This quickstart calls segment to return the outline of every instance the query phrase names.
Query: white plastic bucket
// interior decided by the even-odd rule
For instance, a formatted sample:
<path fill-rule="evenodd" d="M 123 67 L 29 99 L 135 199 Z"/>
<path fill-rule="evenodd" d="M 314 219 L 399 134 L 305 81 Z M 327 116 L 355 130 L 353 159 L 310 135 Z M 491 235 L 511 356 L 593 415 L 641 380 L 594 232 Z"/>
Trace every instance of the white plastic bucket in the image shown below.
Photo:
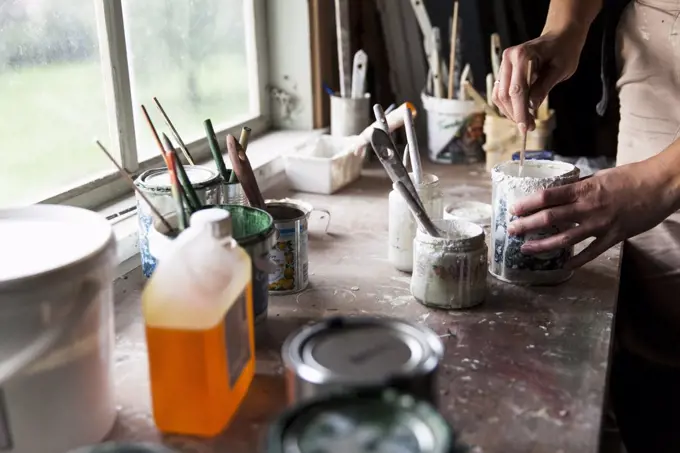
<path fill-rule="evenodd" d="M 469 163 L 480 162 L 484 158 L 482 148 L 484 113 L 474 101 L 432 97 L 422 92 L 421 97 L 427 119 L 428 155 L 431 161 L 438 163 Z"/>
<path fill-rule="evenodd" d="M 370 98 L 370 94 L 366 93 L 363 98 L 344 98 L 334 94 L 330 98 L 330 118 L 331 124 L 330 128 L 332 136 L 336 136 L 343 137 L 359 135 L 370 123 L 369 118 Z"/>
<path fill-rule="evenodd" d="M 109 221 L 91 211 L 67 206 L 36 205 L 31 207 L 0 210 L 0 361 L 0 451 L 12 453 L 60 453 L 76 447 L 101 441 L 112 427 L 116 414 L 113 390 L 112 361 L 114 343 L 113 282 L 116 257 L 114 236 Z"/>
<path fill-rule="evenodd" d="M 504 162 L 512 160 L 512 154 L 520 150 L 522 137 L 513 121 L 503 117 L 487 115 L 484 124 L 484 129 L 485 139 L 484 150 L 486 153 L 486 170 L 490 172 L 495 166 Z M 543 150 L 550 149 L 552 134 L 555 128 L 555 118 L 554 111 L 551 110 L 547 120 L 536 120 L 536 126 L 534 130 L 527 133 L 527 142 L 526 149 L 531 150 Z"/>

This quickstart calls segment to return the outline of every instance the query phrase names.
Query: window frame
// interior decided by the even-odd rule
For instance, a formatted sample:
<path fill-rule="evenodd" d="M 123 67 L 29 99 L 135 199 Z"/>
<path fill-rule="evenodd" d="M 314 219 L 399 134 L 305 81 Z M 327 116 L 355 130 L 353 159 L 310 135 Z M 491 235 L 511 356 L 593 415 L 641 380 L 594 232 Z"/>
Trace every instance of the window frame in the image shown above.
<path fill-rule="evenodd" d="M 123 13 L 122 0 L 94 0 L 100 56 L 103 75 L 108 124 L 110 139 L 105 141 L 114 155 L 119 155 L 122 166 L 134 177 L 149 169 L 161 167 L 164 163 L 160 155 L 139 163 L 133 111 L 140 106 L 133 106 Z M 217 136 L 229 134 L 239 135 L 241 128 L 246 125 L 252 129 L 251 137 L 257 137 L 270 129 L 271 120 L 268 89 L 269 80 L 266 0 L 243 0 L 245 20 L 248 67 L 255 67 L 255 73 L 250 79 L 250 103 L 259 107 L 259 115 L 216 131 Z M 130 194 L 130 187 L 113 168 L 92 177 L 89 181 L 77 183 L 61 192 L 43 200 L 39 203 L 64 204 L 91 209 L 98 209 L 118 199 Z M 210 159 L 210 150 L 205 137 L 186 144 L 197 162 Z M 144 104 L 152 104 L 150 100 Z"/>

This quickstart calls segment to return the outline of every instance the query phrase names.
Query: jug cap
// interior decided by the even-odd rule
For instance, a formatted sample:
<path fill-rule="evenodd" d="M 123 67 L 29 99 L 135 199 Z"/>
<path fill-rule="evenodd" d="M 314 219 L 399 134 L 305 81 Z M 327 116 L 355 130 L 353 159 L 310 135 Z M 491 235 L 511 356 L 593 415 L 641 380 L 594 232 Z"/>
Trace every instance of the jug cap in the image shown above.
<path fill-rule="evenodd" d="M 231 236 L 232 234 L 232 221 L 229 211 L 215 208 L 211 208 L 198 211 L 192 214 L 190 220 L 191 227 L 209 227 L 214 238 L 220 239 Z"/>

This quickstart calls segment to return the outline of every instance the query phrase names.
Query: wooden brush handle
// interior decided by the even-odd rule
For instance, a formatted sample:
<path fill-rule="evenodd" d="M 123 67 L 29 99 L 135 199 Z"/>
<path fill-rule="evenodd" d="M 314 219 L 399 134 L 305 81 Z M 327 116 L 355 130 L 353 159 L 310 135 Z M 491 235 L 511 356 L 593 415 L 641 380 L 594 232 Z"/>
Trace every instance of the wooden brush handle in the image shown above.
<path fill-rule="evenodd" d="M 234 136 L 227 134 L 227 145 L 228 153 L 232 166 L 232 170 L 236 175 L 241 184 L 251 206 L 260 209 L 265 209 L 265 202 L 258 185 L 253 171 L 248 158 L 245 152 Z"/>

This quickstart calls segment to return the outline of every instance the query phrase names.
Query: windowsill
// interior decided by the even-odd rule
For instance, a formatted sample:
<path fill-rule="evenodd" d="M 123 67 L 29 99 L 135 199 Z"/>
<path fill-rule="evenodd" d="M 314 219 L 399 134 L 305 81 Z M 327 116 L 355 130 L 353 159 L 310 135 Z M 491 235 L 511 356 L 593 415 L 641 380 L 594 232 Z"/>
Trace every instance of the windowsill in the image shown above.
<path fill-rule="evenodd" d="M 314 130 L 312 131 L 275 131 L 269 132 L 251 141 L 248 146 L 248 155 L 261 191 L 265 191 L 285 181 L 285 169 L 283 156 L 298 149 L 311 139 L 322 134 L 323 130 Z M 116 238 L 118 251 L 118 268 L 117 277 L 122 276 L 140 265 L 138 243 L 138 230 L 136 210 L 127 215 L 123 215 L 119 218 L 111 220 Z M 107 216 L 120 212 L 135 205 L 136 201 L 134 195 L 130 195 L 100 210 L 100 214 Z M 208 160 L 197 164 L 215 169 L 214 161 Z M 229 160 L 225 153 L 225 162 L 229 164 Z"/>

